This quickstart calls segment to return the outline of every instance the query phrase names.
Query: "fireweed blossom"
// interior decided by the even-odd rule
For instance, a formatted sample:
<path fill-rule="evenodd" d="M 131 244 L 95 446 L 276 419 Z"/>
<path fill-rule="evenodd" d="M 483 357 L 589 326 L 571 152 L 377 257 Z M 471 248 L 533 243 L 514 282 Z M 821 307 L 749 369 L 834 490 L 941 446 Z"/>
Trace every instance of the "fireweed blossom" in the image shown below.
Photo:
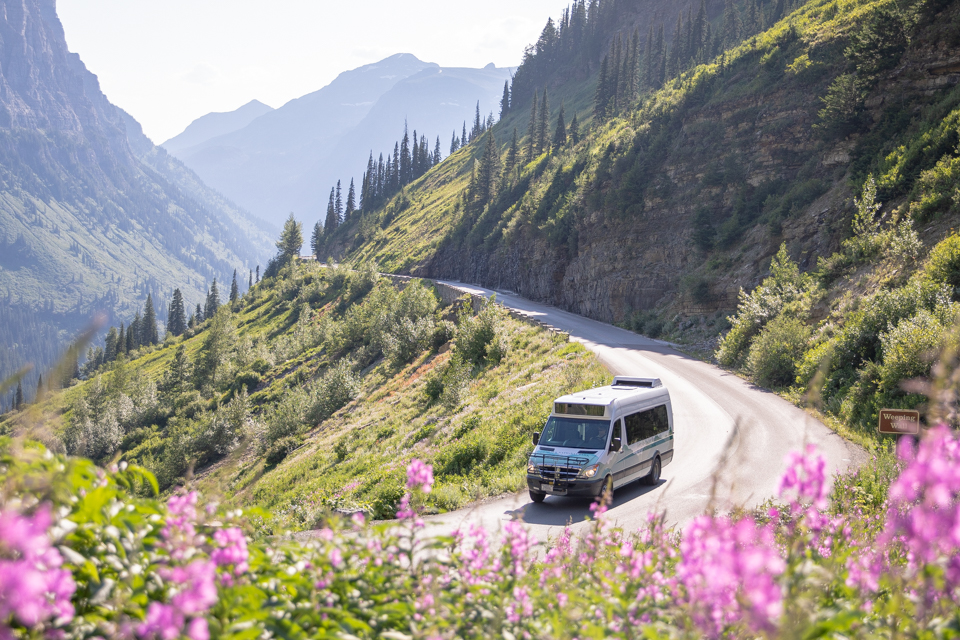
<path fill-rule="evenodd" d="M 14 510 L 0 510 L 0 637 L 12 637 L 11 622 L 29 628 L 48 622 L 56 624 L 69 622 L 75 615 L 71 602 L 76 586 L 71 573 L 61 568 L 63 561 L 61 554 L 52 546 L 47 532 L 53 522 L 49 506 L 44 505 L 31 516 L 22 515 Z"/>
<path fill-rule="evenodd" d="M 898 455 L 904 466 L 899 476 L 890 487 L 887 523 L 881 542 L 888 545 L 901 544 L 907 553 L 908 570 L 912 575 L 921 572 L 925 566 L 939 566 L 943 572 L 947 594 L 953 594 L 960 585 L 960 439 L 946 427 L 941 425 L 927 432 L 916 448 L 910 438 L 901 438 L 898 448 Z"/>
<path fill-rule="evenodd" d="M 211 554 L 211 560 L 218 566 L 222 567 L 232 565 L 234 569 L 234 575 L 241 575 L 249 569 L 248 561 L 249 557 L 246 538 L 240 528 L 232 527 L 218 530 L 214 533 L 213 538 L 217 546 Z"/>
<path fill-rule="evenodd" d="M 699 516 L 686 528 L 680 545 L 681 559 L 677 566 L 677 577 L 685 588 L 685 594 L 680 594 L 680 602 L 689 608 L 694 623 L 709 638 L 720 638 L 728 626 L 740 622 L 753 632 L 773 630 L 783 610 L 783 593 L 776 579 L 785 571 L 785 562 L 778 554 L 772 526 L 759 527 L 750 517 L 735 522 L 725 517 Z"/>

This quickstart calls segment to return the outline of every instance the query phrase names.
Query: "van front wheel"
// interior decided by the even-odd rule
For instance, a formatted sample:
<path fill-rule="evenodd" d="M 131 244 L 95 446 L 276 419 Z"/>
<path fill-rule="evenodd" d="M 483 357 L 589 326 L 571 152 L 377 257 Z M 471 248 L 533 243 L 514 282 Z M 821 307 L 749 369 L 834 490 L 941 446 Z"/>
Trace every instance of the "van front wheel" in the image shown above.
<path fill-rule="evenodd" d="M 536 503 L 542 503 L 546 497 L 546 493 L 536 492 L 529 490 L 529 495 L 532 501 Z"/>
<path fill-rule="evenodd" d="M 645 479 L 645 483 L 649 485 L 654 485 L 658 484 L 660 478 L 661 470 L 661 460 L 659 456 L 657 456 L 654 461 L 654 463 L 649 474 Z"/>

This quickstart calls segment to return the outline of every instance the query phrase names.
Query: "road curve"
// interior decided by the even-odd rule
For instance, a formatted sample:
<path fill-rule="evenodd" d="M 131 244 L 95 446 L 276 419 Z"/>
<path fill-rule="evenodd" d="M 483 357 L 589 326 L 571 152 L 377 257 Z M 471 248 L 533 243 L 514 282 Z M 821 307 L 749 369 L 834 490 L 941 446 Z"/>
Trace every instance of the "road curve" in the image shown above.
<path fill-rule="evenodd" d="M 829 474 L 860 465 L 867 458 L 862 449 L 848 442 L 798 408 L 774 394 L 758 388 L 735 375 L 681 353 L 663 342 L 652 340 L 620 328 L 524 299 L 510 292 L 496 291 L 456 282 L 444 282 L 467 293 L 494 296 L 499 303 L 563 331 L 595 353 L 613 374 L 659 377 L 670 391 L 674 412 L 676 453 L 673 462 L 663 468 L 661 483 L 653 487 L 635 483 L 617 491 L 608 516 L 629 531 L 642 526 L 651 510 L 665 513 L 667 523 L 681 526 L 711 506 L 724 510 L 737 506 L 752 507 L 775 495 L 786 454 L 812 442 L 826 458 Z M 427 518 L 428 533 L 448 534 L 475 523 L 494 533 L 508 520 L 522 520 L 540 541 L 554 537 L 569 523 L 579 530 L 589 514 L 590 500 L 550 496 L 541 504 L 532 503 L 525 491 L 514 496 L 487 501 L 462 510 Z"/>

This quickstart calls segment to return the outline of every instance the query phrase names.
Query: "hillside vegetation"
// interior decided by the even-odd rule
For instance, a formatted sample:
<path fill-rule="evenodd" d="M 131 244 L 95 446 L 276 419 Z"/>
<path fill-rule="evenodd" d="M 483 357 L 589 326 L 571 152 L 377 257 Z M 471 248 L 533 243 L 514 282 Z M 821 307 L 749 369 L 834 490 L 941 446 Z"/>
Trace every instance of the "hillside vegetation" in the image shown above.
<path fill-rule="evenodd" d="M 608 374 L 579 344 L 508 317 L 498 306 L 465 298 L 450 306 L 441 305 L 432 288 L 417 281 L 396 284 L 378 276 L 372 265 L 358 272 L 294 260 L 178 339 L 168 334 L 165 344 L 122 354 L 64 393 L 7 418 L 7 431 L 22 432 L 44 410 L 63 414 L 58 428 L 44 436 L 52 445 L 102 464 L 121 461 L 141 465 L 155 474 L 163 491 L 191 481 L 230 505 L 263 507 L 272 517 L 264 526 L 281 529 L 309 527 L 331 509 L 360 510 L 391 517 L 403 493 L 405 463 L 414 455 L 435 464 L 438 482 L 429 503 L 433 510 L 453 509 L 477 498 L 518 490 L 524 483 L 524 461 L 532 446 L 530 435 L 541 427 L 556 396 L 604 382 Z"/>
<path fill-rule="evenodd" d="M 357 264 L 375 260 L 389 271 L 453 278 L 511 290 L 655 336 L 694 342 L 733 329 L 718 353 L 720 363 L 741 369 L 765 386 L 793 386 L 795 399 L 817 378 L 825 410 L 864 434 L 874 428 L 877 408 L 921 405 L 923 396 L 903 389 L 901 382 L 930 373 L 931 353 L 941 347 L 954 318 L 952 239 L 932 252 L 960 215 L 958 108 L 960 104 L 960 3 L 944 1 L 816 0 L 803 4 L 768 29 L 683 70 L 682 65 L 657 88 L 645 86 L 648 45 L 612 44 L 605 61 L 620 55 L 616 47 L 639 52 L 635 101 L 611 98 L 594 75 L 594 109 L 575 111 L 583 127 L 563 142 L 556 101 L 549 119 L 550 140 L 546 142 L 515 103 L 502 123 L 434 169 L 379 210 L 366 211 L 331 240 L 328 249 Z M 583 79 L 548 85 L 549 95 L 588 95 Z M 740 306 L 731 323 L 726 316 Z"/>

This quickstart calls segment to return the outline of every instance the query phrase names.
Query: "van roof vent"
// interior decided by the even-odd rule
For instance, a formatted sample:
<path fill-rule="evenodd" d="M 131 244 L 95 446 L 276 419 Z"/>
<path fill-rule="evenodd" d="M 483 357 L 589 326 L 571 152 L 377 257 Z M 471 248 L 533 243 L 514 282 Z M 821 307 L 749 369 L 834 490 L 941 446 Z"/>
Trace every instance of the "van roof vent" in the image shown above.
<path fill-rule="evenodd" d="M 614 387 L 629 388 L 636 388 L 640 389 L 647 388 L 656 388 L 664 386 L 659 378 L 644 378 L 638 377 L 616 376 L 614 379 L 612 386 Z"/>

